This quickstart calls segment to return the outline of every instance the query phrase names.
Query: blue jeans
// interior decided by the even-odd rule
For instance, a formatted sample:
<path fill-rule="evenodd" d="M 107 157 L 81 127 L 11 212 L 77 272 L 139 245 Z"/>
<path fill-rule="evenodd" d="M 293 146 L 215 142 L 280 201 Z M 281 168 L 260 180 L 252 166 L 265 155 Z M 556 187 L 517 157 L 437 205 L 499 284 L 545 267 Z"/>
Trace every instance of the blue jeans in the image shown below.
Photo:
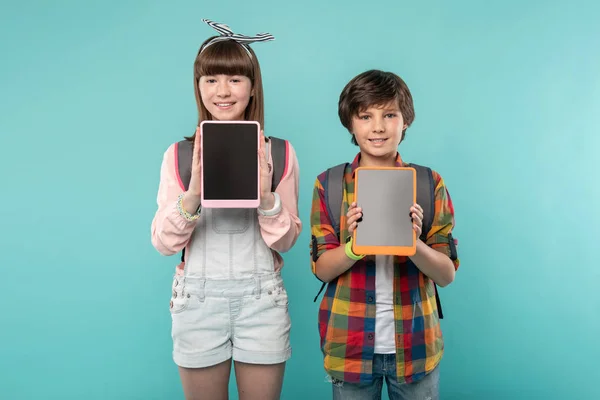
<path fill-rule="evenodd" d="M 396 379 L 396 358 L 395 354 L 375 354 L 373 361 L 373 380 L 371 384 L 367 385 L 352 384 L 335 380 L 333 382 L 333 400 L 380 400 L 382 395 L 382 388 L 384 377 L 386 382 L 388 394 L 390 400 L 439 400 L 439 367 L 437 367 L 429 374 L 422 379 L 416 382 L 408 384 L 399 384 Z"/>

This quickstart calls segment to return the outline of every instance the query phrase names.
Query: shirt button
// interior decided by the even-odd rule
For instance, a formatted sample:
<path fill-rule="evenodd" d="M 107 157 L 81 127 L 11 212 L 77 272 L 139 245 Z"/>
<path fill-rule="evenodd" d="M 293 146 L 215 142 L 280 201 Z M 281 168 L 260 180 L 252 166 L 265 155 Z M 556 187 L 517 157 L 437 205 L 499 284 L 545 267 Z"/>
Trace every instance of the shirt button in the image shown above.
<path fill-rule="evenodd" d="M 369 335 L 368 333 L 368 338 L 369 340 L 373 340 L 374 335 L 371 333 Z"/>
<path fill-rule="evenodd" d="M 373 301 L 373 297 L 371 296 L 369 296 L 367 300 L 368 300 L 369 303 L 372 303 Z"/>

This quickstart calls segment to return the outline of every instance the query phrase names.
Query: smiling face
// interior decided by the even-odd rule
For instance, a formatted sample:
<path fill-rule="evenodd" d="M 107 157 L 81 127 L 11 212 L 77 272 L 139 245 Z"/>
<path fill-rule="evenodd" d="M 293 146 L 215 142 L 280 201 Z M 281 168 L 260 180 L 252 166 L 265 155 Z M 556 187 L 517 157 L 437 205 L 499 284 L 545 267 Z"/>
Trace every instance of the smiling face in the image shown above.
<path fill-rule="evenodd" d="M 359 111 L 352 119 L 351 132 L 361 151 L 361 159 L 368 164 L 380 164 L 383 162 L 395 161 L 398 147 L 402 138 L 402 132 L 406 127 L 403 116 L 397 104 L 393 101 L 380 106 L 371 106 Z"/>
<path fill-rule="evenodd" d="M 219 120 L 223 121 L 228 120 L 243 120 L 245 115 L 245 111 L 252 95 L 252 83 L 248 77 L 240 75 L 230 75 L 220 74 L 199 77 L 199 90 L 203 105 L 215 120 Z"/>
<path fill-rule="evenodd" d="M 338 106 L 338 113 L 341 123 L 351 134 L 352 142 L 361 148 L 361 164 L 372 164 L 385 166 L 394 163 L 399 143 L 403 140 L 406 129 L 413 123 L 415 115 L 412 96 L 405 82 L 396 74 L 379 70 L 369 70 L 358 75 L 348 82 L 340 94 Z"/>
<path fill-rule="evenodd" d="M 194 88 L 196 101 L 198 109 L 198 126 L 204 120 L 240 120 L 257 121 L 264 130 L 264 106 L 262 80 L 260 68 L 256 55 L 250 47 L 245 48 L 234 40 L 224 40 L 213 43 L 204 49 L 204 46 L 213 38 L 209 38 L 203 44 L 194 63 Z"/>

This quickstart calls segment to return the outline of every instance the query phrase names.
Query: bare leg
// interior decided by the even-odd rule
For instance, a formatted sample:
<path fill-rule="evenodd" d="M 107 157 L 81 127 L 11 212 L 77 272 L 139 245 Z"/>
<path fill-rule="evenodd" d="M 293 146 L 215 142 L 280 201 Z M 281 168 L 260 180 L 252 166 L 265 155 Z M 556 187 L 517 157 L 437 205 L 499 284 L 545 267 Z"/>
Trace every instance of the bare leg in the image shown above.
<path fill-rule="evenodd" d="M 260 365 L 235 362 L 235 373 L 240 400 L 279 400 L 282 391 L 283 379 L 285 368 L 285 363 L 270 365 Z"/>
<path fill-rule="evenodd" d="M 203 368 L 187 368 L 179 367 L 180 376 L 186 400 L 228 400 L 228 389 L 231 366 L 231 359 L 214 366 Z"/>

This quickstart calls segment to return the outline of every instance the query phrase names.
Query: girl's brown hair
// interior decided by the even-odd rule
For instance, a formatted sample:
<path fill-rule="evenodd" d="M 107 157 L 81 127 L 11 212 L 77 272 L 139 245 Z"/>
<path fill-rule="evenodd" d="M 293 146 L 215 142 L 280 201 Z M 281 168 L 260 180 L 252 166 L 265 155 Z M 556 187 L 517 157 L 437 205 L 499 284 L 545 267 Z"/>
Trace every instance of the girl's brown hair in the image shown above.
<path fill-rule="evenodd" d="M 244 115 L 245 120 L 260 122 L 261 129 L 264 129 L 264 103 L 262 79 L 260 66 L 255 53 L 248 45 L 245 50 L 242 45 L 233 40 L 224 40 L 215 42 L 204 49 L 207 43 L 215 37 L 211 37 L 203 43 L 195 59 L 193 76 L 195 97 L 198 111 L 198 126 L 204 120 L 212 120 L 212 116 L 202 102 L 199 87 L 199 81 L 202 76 L 206 76 L 222 74 L 229 75 L 241 75 L 249 78 L 252 85 L 252 94 Z M 193 140 L 195 134 L 186 139 Z M 251 57 L 246 50 L 250 51 Z"/>

